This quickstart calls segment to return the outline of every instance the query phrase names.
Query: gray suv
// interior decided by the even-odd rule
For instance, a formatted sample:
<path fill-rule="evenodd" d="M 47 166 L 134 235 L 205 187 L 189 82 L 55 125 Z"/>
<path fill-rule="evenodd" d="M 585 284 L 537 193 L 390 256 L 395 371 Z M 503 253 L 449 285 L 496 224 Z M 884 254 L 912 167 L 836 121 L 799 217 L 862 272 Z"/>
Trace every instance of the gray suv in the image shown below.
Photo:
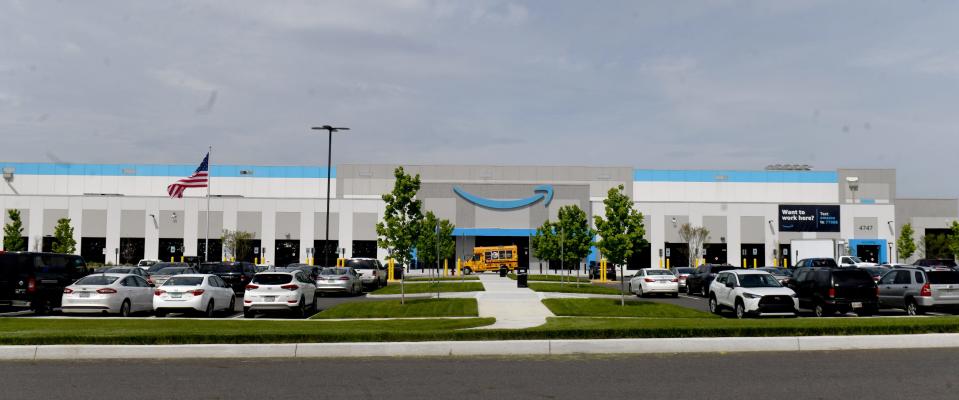
<path fill-rule="evenodd" d="M 895 268 L 886 273 L 878 282 L 880 303 L 886 306 L 905 309 L 909 315 L 919 315 L 930 309 L 942 309 L 947 308 L 951 311 L 959 311 L 959 271 L 946 267 L 932 267 L 911 266 Z"/>

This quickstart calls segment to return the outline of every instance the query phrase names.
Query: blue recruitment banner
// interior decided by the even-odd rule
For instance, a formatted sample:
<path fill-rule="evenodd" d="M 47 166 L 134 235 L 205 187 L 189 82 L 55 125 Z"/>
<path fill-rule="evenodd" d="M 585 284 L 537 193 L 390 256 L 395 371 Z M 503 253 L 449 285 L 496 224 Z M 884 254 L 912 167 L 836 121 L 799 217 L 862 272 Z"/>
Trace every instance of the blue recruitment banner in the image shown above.
<path fill-rule="evenodd" d="M 840 207 L 837 205 L 779 205 L 779 230 L 782 232 L 840 232 Z"/>

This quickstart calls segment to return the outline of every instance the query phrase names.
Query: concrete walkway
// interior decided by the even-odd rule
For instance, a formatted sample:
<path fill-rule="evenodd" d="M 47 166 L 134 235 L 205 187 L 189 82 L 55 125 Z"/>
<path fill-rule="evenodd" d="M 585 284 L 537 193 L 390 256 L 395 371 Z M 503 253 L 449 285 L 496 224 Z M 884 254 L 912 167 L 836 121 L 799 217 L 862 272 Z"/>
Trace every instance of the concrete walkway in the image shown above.
<path fill-rule="evenodd" d="M 484 284 L 485 291 L 476 294 L 480 317 L 492 317 L 496 319 L 496 323 L 475 329 L 522 329 L 534 327 L 545 324 L 547 318 L 555 315 L 541 302 L 542 297 L 538 293 L 526 288 L 518 288 L 516 281 L 489 274 L 479 274 L 480 280 Z"/>

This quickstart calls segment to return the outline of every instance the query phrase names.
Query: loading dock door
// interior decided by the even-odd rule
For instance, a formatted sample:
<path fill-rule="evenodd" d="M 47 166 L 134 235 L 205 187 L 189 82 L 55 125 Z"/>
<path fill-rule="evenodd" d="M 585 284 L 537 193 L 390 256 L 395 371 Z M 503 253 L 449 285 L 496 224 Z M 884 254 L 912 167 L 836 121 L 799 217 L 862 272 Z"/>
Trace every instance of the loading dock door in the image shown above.
<path fill-rule="evenodd" d="M 856 253 L 855 255 L 865 262 L 878 263 L 880 262 L 880 246 L 876 245 L 856 245 Z"/>
<path fill-rule="evenodd" d="M 717 244 L 713 243 L 704 244 L 704 255 L 705 263 L 714 264 L 724 264 L 728 262 L 727 251 L 727 245 L 724 243 Z"/>
<path fill-rule="evenodd" d="M 742 266 L 752 268 L 754 265 L 760 267 L 765 266 L 765 244 L 744 244 L 741 245 L 740 264 L 744 259 L 746 264 Z"/>
<path fill-rule="evenodd" d="M 666 251 L 665 258 L 668 262 L 669 267 L 681 267 L 688 266 L 689 262 L 688 249 L 688 245 L 685 243 L 665 243 L 665 247 Z M 667 264 L 664 260 L 664 269 Z"/>

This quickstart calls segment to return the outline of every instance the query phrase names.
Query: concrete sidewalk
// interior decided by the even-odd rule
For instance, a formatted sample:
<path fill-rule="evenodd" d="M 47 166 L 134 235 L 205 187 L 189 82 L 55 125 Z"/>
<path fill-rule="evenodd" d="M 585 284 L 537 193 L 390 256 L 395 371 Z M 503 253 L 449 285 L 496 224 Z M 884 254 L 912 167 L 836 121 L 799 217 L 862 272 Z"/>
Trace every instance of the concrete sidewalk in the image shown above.
<path fill-rule="evenodd" d="M 545 324 L 547 318 L 555 315 L 541 302 L 542 297 L 538 293 L 526 288 L 517 288 L 517 281 L 495 275 L 479 274 L 480 279 L 486 290 L 476 294 L 480 317 L 492 317 L 496 319 L 495 324 L 474 329 L 522 329 L 534 327 Z"/>

